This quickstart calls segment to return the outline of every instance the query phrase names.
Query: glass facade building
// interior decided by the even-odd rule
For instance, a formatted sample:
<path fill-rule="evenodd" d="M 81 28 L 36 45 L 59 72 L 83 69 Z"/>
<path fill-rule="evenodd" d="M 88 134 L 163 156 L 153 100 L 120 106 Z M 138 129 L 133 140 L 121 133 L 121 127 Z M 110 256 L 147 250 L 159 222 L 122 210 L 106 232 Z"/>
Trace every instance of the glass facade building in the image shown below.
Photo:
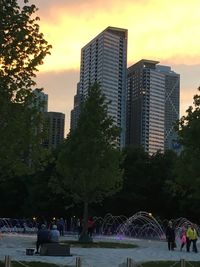
<path fill-rule="evenodd" d="M 127 85 L 128 89 L 127 94 L 127 102 L 126 141 L 126 145 L 141 146 L 150 154 L 156 153 L 159 149 L 163 153 L 165 149 L 169 149 L 171 140 L 174 137 L 173 124 L 179 117 L 179 82 L 180 78 L 179 75 L 172 72 L 169 67 L 156 65 L 160 62 L 149 60 L 142 60 L 128 68 L 127 79 Z M 177 100 L 174 100 L 175 110 L 171 109 L 171 100 L 168 99 L 175 87 L 174 92 L 174 96 Z M 171 77 L 176 77 L 176 85 L 172 82 L 174 78 Z"/>
<path fill-rule="evenodd" d="M 46 124 L 47 134 L 46 138 L 43 143 L 43 146 L 49 148 L 55 148 L 59 145 L 64 141 L 64 136 L 65 118 L 65 114 L 58 112 L 45 112 Z"/>
<path fill-rule="evenodd" d="M 115 124 L 121 128 L 121 134 L 118 141 L 119 146 L 122 147 L 125 145 L 126 109 L 125 111 L 126 103 L 125 104 L 126 96 L 126 82 L 127 60 L 127 30 L 113 27 L 108 27 L 85 46 L 84 46 L 81 51 L 80 81 L 79 86 L 78 95 L 75 99 L 83 100 L 87 94 L 89 86 L 97 82 L 99 83 L 102 92 L 108 101 L 108 115 L 112 116 Z M 75 126 L 77 118 L 71 118 L 71 121 Z M 74 109 L 71 113 L 72 117 L 75 114 Z M 78 111 L 77 103 L 76 101 L 76 108 Z"/>
<path fill-rule="evenodd" d="M 180 75 L 171 70 L 172 69 L 168 66 L 157 65 L 157 71 L 164 74 L 165 76 L 165 150 L 169 149 L 176 150 L 177 150 L 178 153 L 179 147 L 177 149 L 177 141 L 178 137 L 174 130 L 174 126 L 175 122 L 179 119 L 180 101 Z"/>

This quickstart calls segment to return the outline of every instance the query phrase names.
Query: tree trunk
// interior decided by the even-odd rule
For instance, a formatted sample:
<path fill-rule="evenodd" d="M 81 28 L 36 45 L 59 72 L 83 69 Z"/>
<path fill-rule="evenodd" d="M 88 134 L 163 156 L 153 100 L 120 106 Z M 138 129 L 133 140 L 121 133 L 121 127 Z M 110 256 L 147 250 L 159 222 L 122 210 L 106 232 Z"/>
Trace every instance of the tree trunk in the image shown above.
<path fill-rule="evenodd" d="M 89 238 L 88 231 L 88 202 L 86 201 L 84 201 L 84 207 L 83 218 L 82 227 L 82 231 L 79 238 L 79 241 L 85 243 L 92 242 L 92 238 L 90 236 Z"/>

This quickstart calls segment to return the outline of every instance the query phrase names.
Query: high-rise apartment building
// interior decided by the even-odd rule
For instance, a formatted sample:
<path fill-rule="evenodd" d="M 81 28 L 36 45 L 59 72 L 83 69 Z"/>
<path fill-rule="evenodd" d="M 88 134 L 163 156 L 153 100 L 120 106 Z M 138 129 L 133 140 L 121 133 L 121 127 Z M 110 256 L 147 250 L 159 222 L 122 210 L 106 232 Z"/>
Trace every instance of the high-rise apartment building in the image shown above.
<path fill-rule="evenodd" d="M 75 96 L 74 97 L 74 107 L 71 111 L 70 122 L 70 129 L 75 129 L 77 126 L 78 119 L 80 114 L 80 106 L 82 99 L 82 94 L 80 92 L 80 83 L 78 83 L 77 86 L 77 92 Z"/>
<path fill-rule="evenodd" d="M 77 97 L 78 101 L 81 101 L 87 94 L 89 86 L 97 82 L 100 84 L 101 91 L 109 102 L 108 107 L 108 115 L 112 116 L 115 124 L 116 125 L 121 128 L 121 135 L 118 141 L 120 147 L 125 146 L 125 136 L 126 114 L 125 108 L 126 92 L 126 81 L 127 59 L 127 30 L 113 27 L 108 27 L 81 49 L 80 83 Z M 72 115 L 77 114 L 78 107 L 76 102 L 73 110 L 71 114 L 72 118 L 71 119 L 71 128 L 76 125 L 74 116 Z"/>
<path fill-rule="evenodd" d="M 149 60 L 142 60 L 128 68 L 127 79 L 127 120 L 126 143 L 127 145 L 142 146 L 147 153 L 152 154 L 158 151 L 164 152 L 164 150 L 172 147 L 173 138 L 175 138 L 175 134 L 173 130 L 173 125 L 179 117 L 179 86 L 180 76 L 172 71 L 170 67 L 156 65 L 160 62 Z"/>
<path fill-rule="evenodd" d="M 48 112 L 48 95 L 43 92 L 39 90 L 34 90 L 34 93 L 36 97 L 36 103 L 37 107 L 39 107 L 41 112 L 44 114 L 44 124 L 41 124 L 41 128 L 36 131 L 40 132 L 44 132 L 45 134 L 44 140 L 42 141 L 42 145 L 47 148 L 56 148 L 59 144 L 63 142 L 64 138 L 65 118 L 65 114 L 58 112 Z"/>
<path fill-rule="evenodd" d="M 65 118 L 65 114 L 58 112 L 46 112 L 45 114 L 47 126 L 46 124 L 47 134 L 47 135 L 43 143 L 44 146 L 48 148 L 55 148 L 64 141 L 64 134 Z"/>
<path fill-rule="evenodd" d="M 180 75 L 171 70 L 171 67 L 167 66 L 157 65 L 156 68 L 159 72 L 163 73 L 165 77 L 165 150 L 170 149 L 175 150 L 179 150 L 180 148 L 181 147 L 177 147 L 177 141 L 178 137 L 175 131 L 174 130 L 174 125 L 179 118 L 180 100 Z"/>
<path fill-rule="evenodd" d="M 41 112 L 47 112 L 48 108 L 48 95 L 46 94 L 42 91 L 35 89 L 33 92 L 36 97 L 37 101 L 36 99 L 36 103 L 39 108 Z"/>

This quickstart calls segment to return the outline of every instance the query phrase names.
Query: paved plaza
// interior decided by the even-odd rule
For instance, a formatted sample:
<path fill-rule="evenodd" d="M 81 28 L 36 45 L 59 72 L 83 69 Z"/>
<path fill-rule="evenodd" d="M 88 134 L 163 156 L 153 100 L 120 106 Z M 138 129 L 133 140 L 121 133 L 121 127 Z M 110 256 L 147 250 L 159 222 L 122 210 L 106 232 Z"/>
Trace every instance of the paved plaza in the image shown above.
<path fill-rule="evenodd" d="M 116 249 L 94 248 L 81 248 L 73 247 L 70 249 L 72 256 L 68 257 L 50 256 L 40 256 L 36 255 L 30 256 L 26 255 L 26 248 L 35 248 L 36 235 L 34 234 L 30 235 L 9 233 L 10 234 L 3 234 L 3 237 L 0 241 L 0 260 L 4 260 L 6 254 L 11 256 L 11 260 L 22 261 L 34 261 L 47 262 L 54 263 L 60 265 L 64 265 L 75 266 L 76 257 L 80 257 L 82 262 L 82 267 L 118 267 L 121 263 L 126 262 L 127 258 L 131 258 L 137 262 L 151 261 L 168 260 L 177 260 L 184 259 L 188 261 L 199 261 L 200 257 L 199 253 L 194 253 L 192 252 L 188 253 L 184 251 L 180 252 L 179 245 L 175 251 L 167 251 L 167 243 L 163 241 L 137 240 L 135 239 L 119 239 L 112 237 L 98 237 L 94 238 L 94 241 L 106 240 L 111 241 L 131 243 L 137 244 L 139 246 L 137 248 L 125 249 Z M 60 238 L 63 240 L 72 239 L 71 235 Z M 200 243 L 196 243 L 199 250 L 200 250 Z"/>

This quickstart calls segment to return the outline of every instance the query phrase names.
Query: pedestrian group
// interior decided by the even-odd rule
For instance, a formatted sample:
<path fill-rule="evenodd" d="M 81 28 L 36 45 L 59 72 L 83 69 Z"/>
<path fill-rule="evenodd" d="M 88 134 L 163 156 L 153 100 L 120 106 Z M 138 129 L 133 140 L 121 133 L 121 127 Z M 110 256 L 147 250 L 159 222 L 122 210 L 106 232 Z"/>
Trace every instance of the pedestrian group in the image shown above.
<path fill-rule="evenodd" d="M 187 252 L 190 252 L 191 246 L 192 244 L 192 251 L 196 253 L 198 252 L 197 247 L 198 233 L 197 235 L 196 225 L 192 224 L 186 224 L 188 225 L 183 225 L 183 226 L 180 231 L 180 250 L 182 251 L 185 246 Z M 172 251 L 177 247 L 176 242 L 176 236 L 172 221 L 169 221 L 168 225 L 166 229 L 166 237 L 168 246 L 168 250 L 170 250 Z"/>

